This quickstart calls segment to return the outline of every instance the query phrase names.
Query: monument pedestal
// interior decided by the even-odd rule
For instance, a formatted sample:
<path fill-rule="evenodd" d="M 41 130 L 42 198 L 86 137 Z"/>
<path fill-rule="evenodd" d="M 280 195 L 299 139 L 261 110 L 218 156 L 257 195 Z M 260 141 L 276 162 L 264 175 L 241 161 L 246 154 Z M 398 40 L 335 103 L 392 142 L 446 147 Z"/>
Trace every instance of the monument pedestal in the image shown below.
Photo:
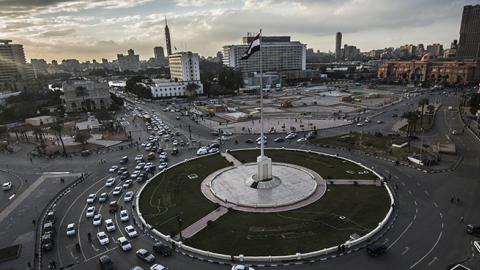
<path fill-rule="evenodd" d="M 257 168 L 256 181 L 263 181 L 272 179 L 272 159 L 266 156 L 258 156 L 257 159 Z"/>

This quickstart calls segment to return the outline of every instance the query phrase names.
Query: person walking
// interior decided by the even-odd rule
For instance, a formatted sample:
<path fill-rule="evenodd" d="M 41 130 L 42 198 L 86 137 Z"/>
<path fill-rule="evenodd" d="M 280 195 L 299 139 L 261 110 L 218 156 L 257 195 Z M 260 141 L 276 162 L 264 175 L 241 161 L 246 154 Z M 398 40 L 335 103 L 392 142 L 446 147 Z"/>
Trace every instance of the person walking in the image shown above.
<path fill-rule="evenodd" d="M 462 215 L 460 218 L 460 223 L 463 223 L 464 221 L 464 217 Z"/>

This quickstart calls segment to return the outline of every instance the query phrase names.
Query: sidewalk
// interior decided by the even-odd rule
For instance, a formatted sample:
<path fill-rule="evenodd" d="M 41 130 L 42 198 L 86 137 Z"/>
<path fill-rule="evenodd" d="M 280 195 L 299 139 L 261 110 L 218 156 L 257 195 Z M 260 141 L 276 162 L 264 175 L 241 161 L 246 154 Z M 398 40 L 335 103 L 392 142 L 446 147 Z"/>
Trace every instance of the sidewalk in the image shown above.
<path fill-rule="evenodd" d="M 228 209 L 224 207 L 219 207 L 199 220 L 194 223 L 188 227 L 184 229 L 181 233 L 182 237 L 186 239 L 192 237 L 199 232 L 207 227 L 209 221 L 214 221 L 221 217 L 222 216 L 228 213 Z"/>
<path fill-rule="evenodd" d="M 242 162 L 241 162 L 232 155 L 230 153 L 226 152 L 222 152 L 221 155 L 223 157 L 229 162 L 231 162 L 235 165 L 233 166 L 241 166 L 242 164 Z"/>

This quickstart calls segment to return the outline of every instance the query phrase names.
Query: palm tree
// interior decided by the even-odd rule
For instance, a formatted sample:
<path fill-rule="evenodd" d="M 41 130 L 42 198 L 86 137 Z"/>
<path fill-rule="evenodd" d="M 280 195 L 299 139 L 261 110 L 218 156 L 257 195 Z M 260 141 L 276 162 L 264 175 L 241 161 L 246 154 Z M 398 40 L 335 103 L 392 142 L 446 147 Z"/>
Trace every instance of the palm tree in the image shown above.
<path fill-rule="evenodd" d="M 435 109 L 436 108 L 432 105 L 428 105 L 427 108 L 427 112 L 428 112 L 430 116 L 430 120 L 433 121 L 433 116 Z"/>
<path fill-rule="evenodd" d="M 423 97 L 419 100 L 418 104 L 421 108 L 420 123 L 421 124 L 423 123 L 424 109 L 426 105 L 429 105 L 429 99 L 427 97 Z"/>
<path fill-rule="evenodd" d="M 62 145 L 63 150 L 63 154 L 66 155 L 66 150 L 62 136 L 62 132 L 64 127 L 62 122 L 56 121 L 51 127 L 51 129 L 55 131 Z"/>
<path fill-rule="evenodd" d="M 411 136 L 414 131 L 415 133 L 417 123 L 419 118 L 419 115 L 417 111 L 411 111 L 403 113 L 402 118 L 407 119 L 408 122 L 407 127 L 407 136 L 409 137 Z"/>

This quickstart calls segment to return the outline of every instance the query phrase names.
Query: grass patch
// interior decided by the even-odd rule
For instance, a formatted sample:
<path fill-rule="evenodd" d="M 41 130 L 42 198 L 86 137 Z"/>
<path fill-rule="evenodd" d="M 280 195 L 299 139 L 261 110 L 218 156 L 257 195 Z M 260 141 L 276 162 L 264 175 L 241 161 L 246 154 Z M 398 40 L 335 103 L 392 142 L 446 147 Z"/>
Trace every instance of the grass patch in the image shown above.
<path fill-rule="evenodd" d="M 12 246 L 0 249 L 0 262 L 3 262 L 11 260 L 18 258 L 21 252 L 22 245 L 15 245 L 13 246 Z"/>
<path fill-rule="evenodd" d="M 376 179 L 377 177 L 369 171 L 367 171 L 363 168 L 353 163 L 338 158 L 327 156 L 319 155 L 315 153 L 309 153 L 301 151 L 295 151 L 272 149 L 266 149 L 265 154 L 271 158 L 273 162 L 278 162 L 294 164 L 308 168 L 316 172 L 326 179 Z M 230 153 L 243 163 L 248 162 L 255 162 L 257 157 L 259 154 L 259 150 L 240 150 L 238 151 L 231 151 Z"/>
<path fill-rule="evenodd" d="M 247 213 L 236 211 L 231 211 L 191 238 L 186 240 L 186 244 L 205 250 L 226 254 L 263 255 L 283 255 L 308 252 L 338 245 L 346 241 L 353 234 L 364 235 L 376 227 L 385 216 L 390 206 L 390 199 L 384 187 L 368 186 L 329 186 L 329 190 L 319 201 L 300 209 L 278 213 Z M 345 219 L 339 217 L 344 215 Z"/>
<path fill-rule="evenodd" d="M 394 143 L 404 143 L 407 139 L 403 137 L 392 135 L 383 136 L 368 134 L 354 133 L 339 136 L 315 139 L 311 143 L 321 145 L 329 145 L 347 148 L 366 152 L 392 159 L 403 161 L 407 160 L 407 157 L 413 153 L 416 148 L 411 147 L 399 148 L 395 148 L 391 146 Z"/>
<path fill-rule="evenodd" d="M 201 188 L 201 182 L 210 174 L 218 170 L 226 167 L 230 165 L 223 157 L 218 154 L 217 155 L 205 157 L 184 163 L 174 167 L 161 174 L 144 188 L 139 201 L 139 207 L 146 221 L 162 233 L 174 236 L 181 230 L 187 227 L 218 207 L 202 195 Z M 191 174 L 195 174 L 199 177 L 191 180 L 187 177 Z"/>

